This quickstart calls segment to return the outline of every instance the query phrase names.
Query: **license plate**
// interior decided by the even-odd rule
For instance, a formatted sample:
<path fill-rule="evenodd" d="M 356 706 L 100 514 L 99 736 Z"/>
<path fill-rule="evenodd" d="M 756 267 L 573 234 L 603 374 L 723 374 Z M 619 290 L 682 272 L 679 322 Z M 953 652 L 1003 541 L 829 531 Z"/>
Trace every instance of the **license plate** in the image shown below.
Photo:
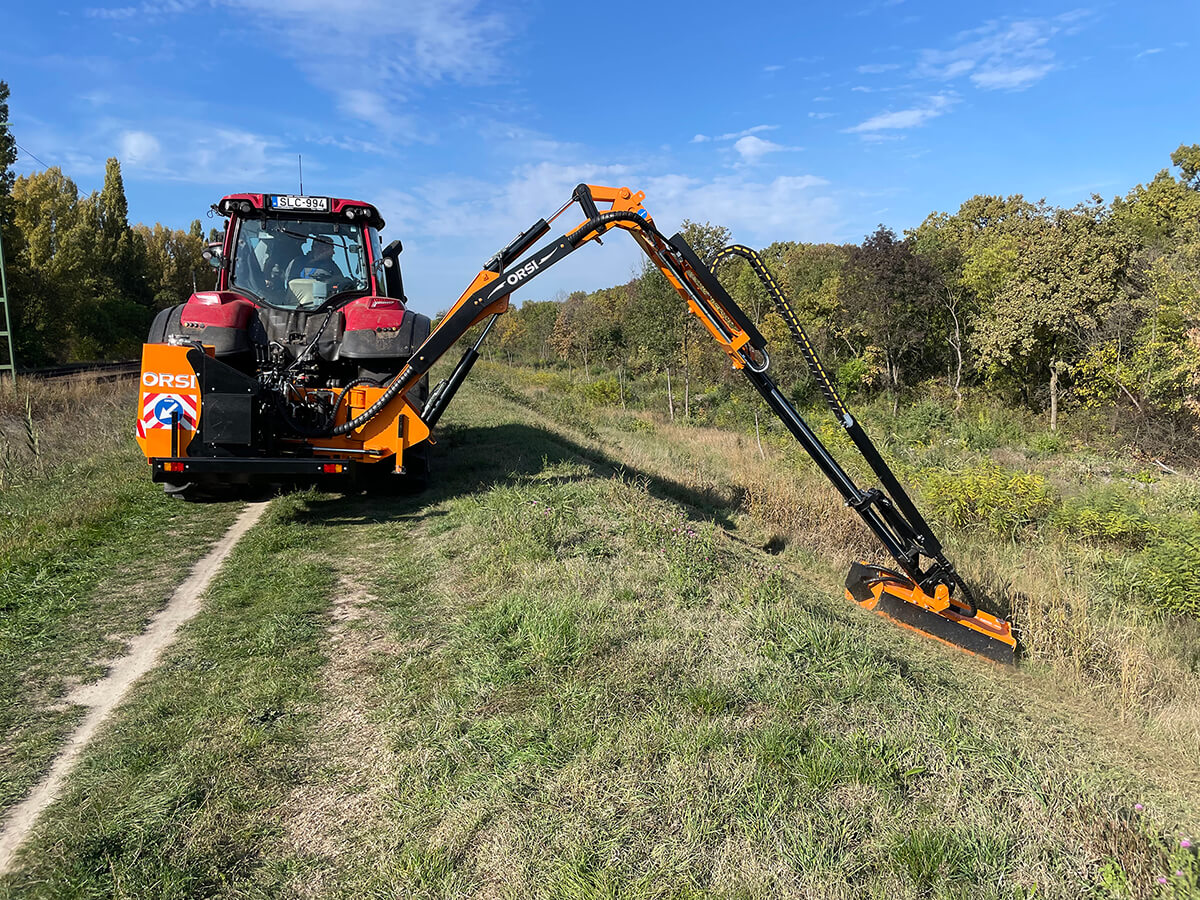
<path fill-rule="evenodd" d="M 318 212 L 329 212 L 329 197 L 323 197 L 288 195 L 271 195 L 270 200 L 271 209 L 286 210 L 294 210 Z"/>

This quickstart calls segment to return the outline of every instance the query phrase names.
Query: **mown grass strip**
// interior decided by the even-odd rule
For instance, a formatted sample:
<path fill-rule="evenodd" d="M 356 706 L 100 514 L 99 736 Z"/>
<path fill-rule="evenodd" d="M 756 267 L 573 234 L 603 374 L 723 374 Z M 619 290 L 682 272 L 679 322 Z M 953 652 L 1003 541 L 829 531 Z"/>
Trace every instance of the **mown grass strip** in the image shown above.
<path fill-rule="evenodd" d="M 1114 758 L 1113 742 L 1025 689 L 1017 676 L 913 644 L 882 622 L 805 583 L 790 561 L 755 552 L 692 511 L 667 502 L 644 478 L 614 476 L 573 451 L 570 441 L 530 420 L 502 431 L 448 430 L 443 452 L 473 469 L 481 454 L 504 460 L 489 478 L 435 491 L 425 506 L 343 504 L 337 519 L 355 524 L 347 564 L 367 577 L 384 630 L 366 638 L 391 648 L 360 673 L 361 697 L 338 699 L 365 720 L 383 750 L 371 756 L 369 789 L 352 776 L 364 768 L 355 748 L 337 748 L 305 779 L 319 785 L 327 833 L 319 847 L 281 841 L 273 863 L 304 896 L 498 896 L 522 897 L 837 896 L 922 897 L 1122 896 L 1106 886 L 1118 873 L 1144 895 L 1176 867 L 1194 882 L 1200 869 L 1178 850 L 1179 827 L 1200 821 L 1195 793 L 1164 787 L 1134 759 Z M 467 402 L 465 415 L 502 416 L 508 411 Z"/>
<path fill-rule="evenodd" d="M 51 808 L 17 861 L 25 866 L 0 884 L 0 897 L 125 896 L 188 897 L 231 891 L 256 874 L 262 846 L 281 826 L 270 814 L 295 778 L 291 755 L 304 742 L 315 690 L 314 678 L 323 659 L 318 647 L 321 617 L 335 582 L 322 554 L 321 529 L 292 518 L 305 497 L 295 496 L 276 501 L 262 523 L 245 537 L 208 593 L 205 611 L 185 629 L 177 647 L 138 689 L 77 770 L 64 797 Z"/>
<path fill-rule="evenodd" d="M 761 553 L 704 508 L 671 501 L 693 488 L 619 466 L 512 405 L 472 392 L 442 434 L 443 471 L 427 496 L 383 501 L 309 495 L 287 499 L 277 518 L 248 542 L 185 645 L 145 687 L 77 780 L 73 795 L 52 810 L 21 874 L 0 896 L 307 896 L 702 897 L 851 896 L 908 897 L 1155 896 L 1159 877 L 1197 880 L 1196 860 L 1177 829 L 1200 823 L 1193 787 L 1152 770 L 1137 730 L 1108 730 L 1039 695 L 1037 677 L 1017 676 L 919 643 L 828 592 L 795 555 Z M 330 635 L 326 599 L 336 576 L 357 579 L 367 614 Z"/>
<path fill-rule="evenodd" d="M 139 631 L 236 515 L 237 506 L 194 506 L 171 501 L 149 479 L 147 467 L 132 439 L 129 423 L 134 396 L 131 391 L 71 391 L 60 397 L 53 386 L 35 386 L 45 414 L 30 420 L 29 428 L 42 429 L 43 419 L 51 420 L 38 442 L 38 456 L 27 453 L 23 463 L 5 457 L 6 482 L 0 496 L 0 812 L 25 794 L 49 765 L 62 739 L 79 720 L 83 708 L 70 702 L 70 689 L 101 677 L 109 659 L 121 656 L 126 641 Z M 11 440 L 11 423 L 0 415 L 0 438 Z"/>

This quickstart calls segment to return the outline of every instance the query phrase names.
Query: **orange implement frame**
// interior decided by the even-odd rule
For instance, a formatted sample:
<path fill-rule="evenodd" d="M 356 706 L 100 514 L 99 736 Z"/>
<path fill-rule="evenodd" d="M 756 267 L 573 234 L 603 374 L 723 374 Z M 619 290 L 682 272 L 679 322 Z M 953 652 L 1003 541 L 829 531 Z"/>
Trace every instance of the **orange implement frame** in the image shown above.
<path fill-rule="evenodd" d="M 983 610 L 977 610 L 973 616 L 961 615 L 951 603 L 948 588 L 943 584 L 938 584 L 932 598 L 903 573 L 863 563 L 854 563 L 846 582 L 846 597 L 866 609 L 949 646 L 998 662 L 1010 665 L 1014 664 L 1017 644 L 1010 624 Z"/>
<path fill-rule="evenodd" d="M 474 324 L 507 311 L 511 293 L 589 241 L 599 241 L 612 228 L 627 230 L 729 357 L 733 368 L 742 372 L 817 465 L 886 548 L 904 572 L 880 570 L 848 583 L 857 602 L 954 647 L 1012 663 L 1016 644 L 1008 624 L 979 609 L 968 588 L 944 554 L 937 537 L 862 428 L 841 402 L 782 293 L 754 251 L 736 244 L 724 250 L 747 258 L 784 314 L 812 367 L 833 413 L 880 482 L 880 488 L 860 489 L 766 372 L 769 365 L 765 339 L 716 278 L 709 264 L 698 258 L 683 236 L 664 237 L 642 205 L 644 194 L 629 189 L 581 184 L 550 220 L 539 220 L 490 260 L 397 379 L 397 389 L 405 390 L 427 371 L 429 365 Z M 575 202 L 587 218 L 555 242 L 532 250 L 554 220 Z M 471 350 L 458 367 L 465 373 L 473 358 Z"/>
<path fill-rule="evenodd" d="M 195 347 L 145 343 L 143 350 L 137 440 L 147 460 L 188 456 L 189 444 L 204 432 L 200 429 L 203 401 L 196 372 L 186 355 Z M 406 449 L 430 438 L 430 430 L 403 394 L 390 399 L 377 414 L 358 427 L 342 435 L 296 438 L 293 443 L 306 446 L 314 456 L 343 457 L 348 453 L 365 462 L 377 462 L 394 457 L 395 468 L 400 471 Z M 335 424 L 340 425 L 355 418 L 379 400 L 385 392 L 381 387 L 361 386 L 350 388 L 345 402 L 341 403 Z M 319 392 L 332 395 L 335 401 L 342 395 L 339 388 Z M 206 354 L 211 356 L 212 347 L 205 347 Z"/>

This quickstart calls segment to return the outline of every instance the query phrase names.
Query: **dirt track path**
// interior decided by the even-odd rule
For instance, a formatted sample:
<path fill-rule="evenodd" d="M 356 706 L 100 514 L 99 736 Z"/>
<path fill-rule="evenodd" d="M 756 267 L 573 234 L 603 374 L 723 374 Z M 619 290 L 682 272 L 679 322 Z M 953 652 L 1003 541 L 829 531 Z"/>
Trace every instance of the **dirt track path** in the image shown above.
<path fill-rule="evenodd" d="M 0 876 L 10 871 L 15 854 L 31 831 L 42 811 L 58 797 L 65 780 L 90 742 L 136 682 L 155 665 L 165 650 L 174 642 L 179 628 L 196 614 L 201 606 L 200 599 L 230 552 L 244 534 L 260 519 L 268 503 L 248 504 L 218 543 L 195 566 L 187 579 L 176 589 L 168 603 L 151 621 L 143 633 L 131 641 L 127 654 L 113 664 L 105 678 L 98 682 L 81 687 L 68 698 L 71 703 L 90 707 L 87 715 L 71 735 L 44 778 L 36 785 L 27 798 L 13 808 L 0 827 Z"/>

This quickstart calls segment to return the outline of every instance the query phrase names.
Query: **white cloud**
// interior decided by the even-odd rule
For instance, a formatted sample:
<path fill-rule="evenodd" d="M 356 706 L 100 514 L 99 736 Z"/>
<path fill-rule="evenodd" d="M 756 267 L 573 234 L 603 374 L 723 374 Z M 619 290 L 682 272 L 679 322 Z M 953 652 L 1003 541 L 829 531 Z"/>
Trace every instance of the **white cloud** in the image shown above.
<path fill-rule="evenodd" d="M 758 134 L 763 132 L 777 130 L 780 126 L 763 124 L 751 127 L 742 131 L 724 134 L 714 137 L 707 136 L 702 134 L 697 134 L 692 138 L 691 143 L 700 143 L 716 141 L 735 141 L 742 138 Z"/>
<path fill-rule="evenodd" d="M 787 149 L 782 145 L 750 135 L 739 139 L 734 144 L 734 149 L 741 157 L 744 162 L 751 164 L 758 162 L 765 155 Z"/>
<path fill-rule="evenodd" d="M 1055 67 L 1051 64 L 1046 64 L 995 68 L 976 72 L 970 78 L 979 88 L 990 89 L 1022 90 L 1044 77 Z"/>
<path fill-rule="evenodd" d="M 1023 90 L 1038 82 L 1060 66 L 1052 42 L 1061 36 L 1076 33 L 1090 13 L 1081 9 L 1049 18 L 991 21 L 979 28 L 958 35 L 956 45 L 946 50 L 923 50 L 916 70 L 920 75 L 947 81 L 967 76 L 976 87 L 987 90 Z"/>
<path fill-rule="evenodd" d="M 500 186 L 474 178 L 449 177 L 424 181 L 404 191 L 375 191 L 371 195 L 389 223 L 387 233 L 401 235 L 406 247 L 403 262 L 408 293 L 419 310 L 430 313 L 448 307 L 468 284 L 481 264 L 521 229 L 555 209 L 578 183 L 621 185 L 646 192 L 645 206 L 662 232 L 671 236 L 687 219 L 727 226 L 736 239 L 760 246 L 776 240 L 831 240 L 841 229 L 841 212 L 826 180 L 808 173 L 759 181 L 742 174 L 705 179 L 670 172 L 648 173 L 623 164 L 580 163 L 566 164 L 543 163 L 516 168 L 508 182 Z M 593 289 L 623 282 L 639 272 L 644 256 L 628 235 L 613 233 L 601 247 L 587 246 L 520 292 L 515 301 L 552 297 L 558 290 Z M 575 206 L 554 223 L 554 234 L 567 232 L 583 220 Z"/>
<path fill-rule="evenodd" d="M 120 136 L 118 144 L 119 150 L 118 155 L 122 163 L 138 167 L 153 168 L 158 164 L 161 153 L 161 146 L 158 140 L 152 135 L 144 131 L 127 131 Z"/>
<path fill-rule="evenodd" d="M 887 64 L 875 64 L 861 65 L 857 67 L 856 71 L 861 74 L 881 74 L 901 68 L 899 64 L 889 63 Z"/>
<path fill-rule="evenodd" d="M 809 174 L 794 176 L 780 176 L 764 183 L 739 176 L 722 176 L 708 181 L 680 175 L 663 175 L 647 178 L 643 183 L 647 196 L 646 205 L 665 232 L 684 220 L 708 221 L 728 227 L 737 239 L 766 244 L 773 240 L 827 240 L 836 228 L 837 204 L 832 197 L 817 190 L 829 185 L 825 179 Z"/>
<path fill-rule="evenodd" d="M 818 112 L 812 111 L 808 113 L 808 117 L 819 120 L 833 117 L 837 114 L 830 112 Z"/>
<path fill-rule="evenodd" d="M 295 154 L 283 152 L 282 145 L 272 138 L 247 131 L 206 122 L 168 120 L 156 124 L 154 134 L 144 130 L 107 131 L 103 128 L 88 135 L 74 152 L 83 152 L 84 142 L 88 152 L 106 155 L 115 152 L 122 165 L 133 175 L 158 181 L 208 185 L 224 188 L 235 185 L 248 189 L 254 184 L 269 181 L 292 184 L 297 175 Z M 306 160 L 306 170 L 316 170 L 316 165 Z"/>
<path fill-rule="evenodd" d="M 370 123 L 378 133 L 398 142 L 412 142 L 424 133 L 400 104 L 408 95 L 441 82 L 485 84 L 504 70 L 504 50 L 515 31 L 502 14 L 482 8 L 481 0 L 406 0 L 401 5 L 389 0 L 350 0 L 332 5 L 326 0 L 150 0 L 135 6 L 93 8 L 85 11 L 88 16 L 112 20 L 159 19 L 214 7 L 224 10 L 238 27 L 256 26 L 271 43 L 272 51 L 287 56 L 308 76 L 313 88 L 333 95 L 339 108 L 351 118 Z M 314 53 L 314 39 L 321 49 Z"/>
<path fill-rule="evenodd" d="M 954 103 L 954 97 L 946 95 L 936 95 L 919 107 L 881 113 L 845 130 L 850 133 L 870 134 L 887 130 L 898 130 L 915 128 L 945 113 Z"/>
<path fill-rule="evenodd" d="M 348 89 L 341 92 L 339 99 L 339 107 L 345 114 L 364 122 L 374 122 L 382 120 L 387 114 L 387 104 L 377 92 L 360 89 Z"/>
<path fill-rule="evenodd" d="M 713 137 L 700 134 L 694 136 L 691 143 L 734 142 L 732 147 L 739 159 L 739 165 L 753 165 L 761 161 L 766 155 L 782 151 L 793 151 L 803 149 L 798 147 L 788 147 L 757 136 L 762 133 L 777 130 L 779 126 L 762 124 L 741 131 L 728 133 Z"/>
<path fill-rule="evenodd" d="M 774 64 L 772 65 L 767 65 L 763 67 L 763 71 L 768 73 L 780 71 L 786 67 L 784 65 Z"/>
<path fill-rule="evenodd" d="M 1135 55 L 1135 59 L 1157 54 L 1163 52 L 1163 48 L 1159 47 L 1145 49 Z"/>

